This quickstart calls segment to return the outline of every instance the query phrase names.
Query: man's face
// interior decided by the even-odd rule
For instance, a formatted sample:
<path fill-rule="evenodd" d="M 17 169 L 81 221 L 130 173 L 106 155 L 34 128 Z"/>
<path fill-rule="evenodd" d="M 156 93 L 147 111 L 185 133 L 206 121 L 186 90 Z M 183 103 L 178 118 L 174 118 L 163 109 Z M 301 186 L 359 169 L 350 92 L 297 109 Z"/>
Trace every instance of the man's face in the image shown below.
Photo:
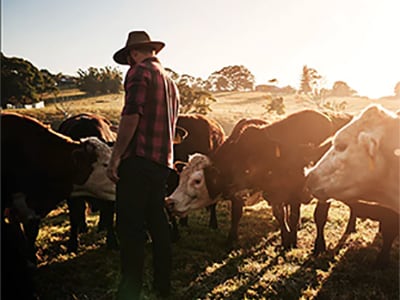
<path fill-rule="evenodd" d="M 137 54 L 138 53 L 134 50 L 132 49 L 128 52 L 128 56 L 127 60 L 130 66 L 134 66 L 136 63 L 135 58 Z"/>

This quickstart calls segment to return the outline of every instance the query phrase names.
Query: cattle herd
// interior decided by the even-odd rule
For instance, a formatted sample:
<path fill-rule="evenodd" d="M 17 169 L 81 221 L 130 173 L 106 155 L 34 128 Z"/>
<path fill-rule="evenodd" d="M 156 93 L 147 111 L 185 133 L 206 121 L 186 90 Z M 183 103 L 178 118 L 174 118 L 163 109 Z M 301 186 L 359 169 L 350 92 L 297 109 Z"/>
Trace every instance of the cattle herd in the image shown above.
<path fill-rule="evenodd" d="M 178 240 L 177 217 L 182 225 L 187 224 L 187 216 L 193 210 L 206 208 L 210 210 L 210 227 L 217 228 L 216 202 L 225 199 L 231 201 L 231 225 L 227 241 L 229 246 L 234 246 L 238 239 L 239 224 L 244 206 L 252 205 L 261 200 L 267 201 L 279 225 L 282 248 L 296 247 L 301 205 L 317 199 L 314 215 L 317 231 L 314 248 L 316 254 L 325 251 L 324 226 L 327 221 L 330 199 L 335 199 L 349 206 L 351 213 L 346 232 L 355 231 L 355 217 L 369 218 L 379 221 L 384 244 L 375 262 L 381 267 L 387 265 L 392 244 L 399 232 L 400 196 L 400 115 L 376 105 L 369 105 L 355 117 L 345 114 L 332 114 L 310 110 L 299 111 L 273 123 L 259 119 L 241 119 L 228 137 L 217 122 L 201 115 L 180 115 L 177 126 L 183 133 L 174 145 L 175 169 L 168 180 L 165 204 L 174 225 L 173 233 Z M 106 176 L 106 168 L 116 136 L 116 128 L 104 117 L 93 114 L 79 114 L 64 121 L 56 131 L 30 116 L 3 112 L 1 118 L 2 268 L 9 276 L 2 276 L 2 296 L 7 300 L 11 294 L 18 299 L 32 299 L 34 287 L 30 277 L 35 265 L 35 243 L 42 219 L 63 201 L 67 200 L 70 222 L 70 234 L 67 250 L 73 252 L 79 248 L 79 232 L 86 231 L 85 209 L 87 201 L 93 209 L 100 209 L 99 230 L 107 230 L 107 247 L 118 249 L 118 242 L 114 229 L 115 186 Z M 25 289 L 17 289 L 21 282 L 25 282 Z"/>

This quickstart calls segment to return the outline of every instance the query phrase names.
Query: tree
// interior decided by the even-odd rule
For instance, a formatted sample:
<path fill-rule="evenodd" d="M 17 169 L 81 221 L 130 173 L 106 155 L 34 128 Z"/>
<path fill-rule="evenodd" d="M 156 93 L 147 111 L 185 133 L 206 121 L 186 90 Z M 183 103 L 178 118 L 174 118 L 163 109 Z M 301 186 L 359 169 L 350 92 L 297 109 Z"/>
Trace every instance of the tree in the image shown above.
<path fill-rule="evenodd" d="M 241 65 L 237 65 L 233 66 L 229 66 L 225 67 L 218 71 L 212 73 L 207 80 L 209 82 L 211 91 L 246 91 L 254 89 L 255 79 L 254 75 L 245 67 Z"/>
<path fill-rule="evenodd" d="M 97 69 L 99 68 L 90 67 L 85 71 L 81 69 L 78 70 L 79 79 L 78 82 L 79 89 L 85 92 L 90 95 L 102 94 L 117 93 L 121 90 L 122 86 L 122 73 L 118 69 L 107 66 L 108 67 Z"/>
<path fill-rule="evenodd" d="M 39 71 L 33 64 L 28 61 L 21 58 L 13 57 L 10 58 L 5 56 L 1 52 L 1 103 L 2 107 L 5 107 L 7 103 L 14 104 L 23 104 L 34 103 L 40 101 L 40 93 L 55 91 L 56 87 L 55 83 L 52 79 L 52 75 L 46 70 Z"/>
<path fill-rule="evenodd" d="M 320 86 L 320 82 L 322 78 L 315 69 L 311 68 L 310 68 L 305 65 L 306 66 L 303 66 L 302 76 L 300 85 L 300 89 L 299 91 L 305 94 L 310 94 L 314 96 L 318 96 L 319 94 Z"/>
<path fill-rule="evenodd" d="M 215 102 L 216 100 L 210 93 L 204 90 L 196 89 L 184 84 L 180 83 L 181 84 L 177 84 L 179 90 L 180 96 L 180 113 L 198 113 L 206 115 L 211 110 L 210 106 L 211 102 Z"/>
<path fill-rule="evenodd" d="M 394 92 L 396 97 L 400 97 L 400 82 L 399 82 L 395 85 Z"/>
<path fill-rule="evenodd" d="M 331 96 L 342 97 L 346 97 L 355 95 L 357 92 L 349 87 L 347 83 L 343 81 L 336 81 L 333 85 L 331 93 Z"/>

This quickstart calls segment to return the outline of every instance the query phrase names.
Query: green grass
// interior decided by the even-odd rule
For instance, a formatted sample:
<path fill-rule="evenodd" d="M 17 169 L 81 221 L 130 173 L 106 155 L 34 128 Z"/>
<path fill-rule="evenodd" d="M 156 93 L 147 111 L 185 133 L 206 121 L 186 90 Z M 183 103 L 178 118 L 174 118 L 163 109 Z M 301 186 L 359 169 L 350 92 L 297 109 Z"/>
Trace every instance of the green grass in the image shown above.
<path fill-rule="evenodd" d="M 205 210 L 195 211 L 189 218 L 189 227 L 181 229 L 181 239 L 173 245 L 173 269 L 172 282 L 175 292 L 169 299 L 399 299 L 399 243 L 397 238 L 392 248 L 390 265 L 382 270 L 374 268 L 373 264 L 381 245 L 381 238 L 377 234 L 378 224 L 369 220 L 357 220 L 357 232 L 351 235 L 340 247 L 336 247 L 344 231 L 348 217 L 348 208 L 339 202 L 333 202 L 326 228 L 326 235 L 330 251 L 318 257 L 312 256 L 312 249 L 315 236 L 315 226 L 312 218 L 315 202 L 302 207 L 302 222 L 299 232 L 298 248 L 287 251 L 281 250 L 279 232 L 269 206 L 264 202 L 252 207 L 246 208 L 239 229 L 239 244 L 233 249 L 228 249 L 225 244 L 230 222 L 230 201 L 222 201 L 217 206 L 219 229 L 215 230 L 207 228 L 209 213 Z M 117 251 L 107 250 L 104 234 L 96 231 L 97 213 L 89 216 L 89 232 L 81 235 L 81 244 L 77 254 L 67 254 L 65 245 L 68 227 L 66 205 L 64 204 L 43 221 L 38 241 L 40 261 L 36 280 L 42 299 L 113 299 L 119 281 L 119 256 Z M 150 289 L 152 276 L 151 263 L 151 244 L 146 245 L 145 281 L 143 299 L 156 299 Z"/>

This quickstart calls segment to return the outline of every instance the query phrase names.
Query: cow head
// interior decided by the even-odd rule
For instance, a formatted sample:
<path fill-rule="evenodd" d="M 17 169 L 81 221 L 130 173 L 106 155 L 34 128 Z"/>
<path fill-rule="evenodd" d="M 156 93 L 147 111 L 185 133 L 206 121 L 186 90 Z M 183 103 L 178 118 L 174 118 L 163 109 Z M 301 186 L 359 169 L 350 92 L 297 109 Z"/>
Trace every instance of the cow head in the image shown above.
<path fill-rule="evenodd" d="M 399 119 L 396 115 L 377 106 L 370 106 L 348 124 L 336 133 L 333 139 L 333 144 L 328 151 L 308 173 L 307 185 L 315 196 L 320 199 L 335 198 L 344 201 L 349 201 L 361 199 L 368 200 L 380 200 L 390 193 L 399 201 L 398 189 L 399 176 L 398 172 L 399 158 L 396 154 L 396 149 L 399 149 Z"/>
<path fill-rule="evenodd" d="M 172 213 L 182 217 L 186 216 L 189 211 L 205 207 L 215 202 L 210 196 L 207 189 L 204 171 L 205 168 L 211 166 L 211 162 L 209 158 L 202 154 L 195 154 L 191 156 L 190 155 L 188 163 L 183 169 L 180 175 L 179 184 L 175 191 L 167 198 L 167 206 Z"/>
<path fill-rule="evenodd" d="M 102 142 L 96 137 L 89 137 L 81 140 L 82 147 L 73 153 L 73 160 L 76 165 L 76 173 L 78 177 L 71 196 L 90 196 L 101 199 L 110 200 L 115 200 L 115 185 L 106 175 L 106 169 L 111 155 L 112 149 L 106 144 Z"/>

